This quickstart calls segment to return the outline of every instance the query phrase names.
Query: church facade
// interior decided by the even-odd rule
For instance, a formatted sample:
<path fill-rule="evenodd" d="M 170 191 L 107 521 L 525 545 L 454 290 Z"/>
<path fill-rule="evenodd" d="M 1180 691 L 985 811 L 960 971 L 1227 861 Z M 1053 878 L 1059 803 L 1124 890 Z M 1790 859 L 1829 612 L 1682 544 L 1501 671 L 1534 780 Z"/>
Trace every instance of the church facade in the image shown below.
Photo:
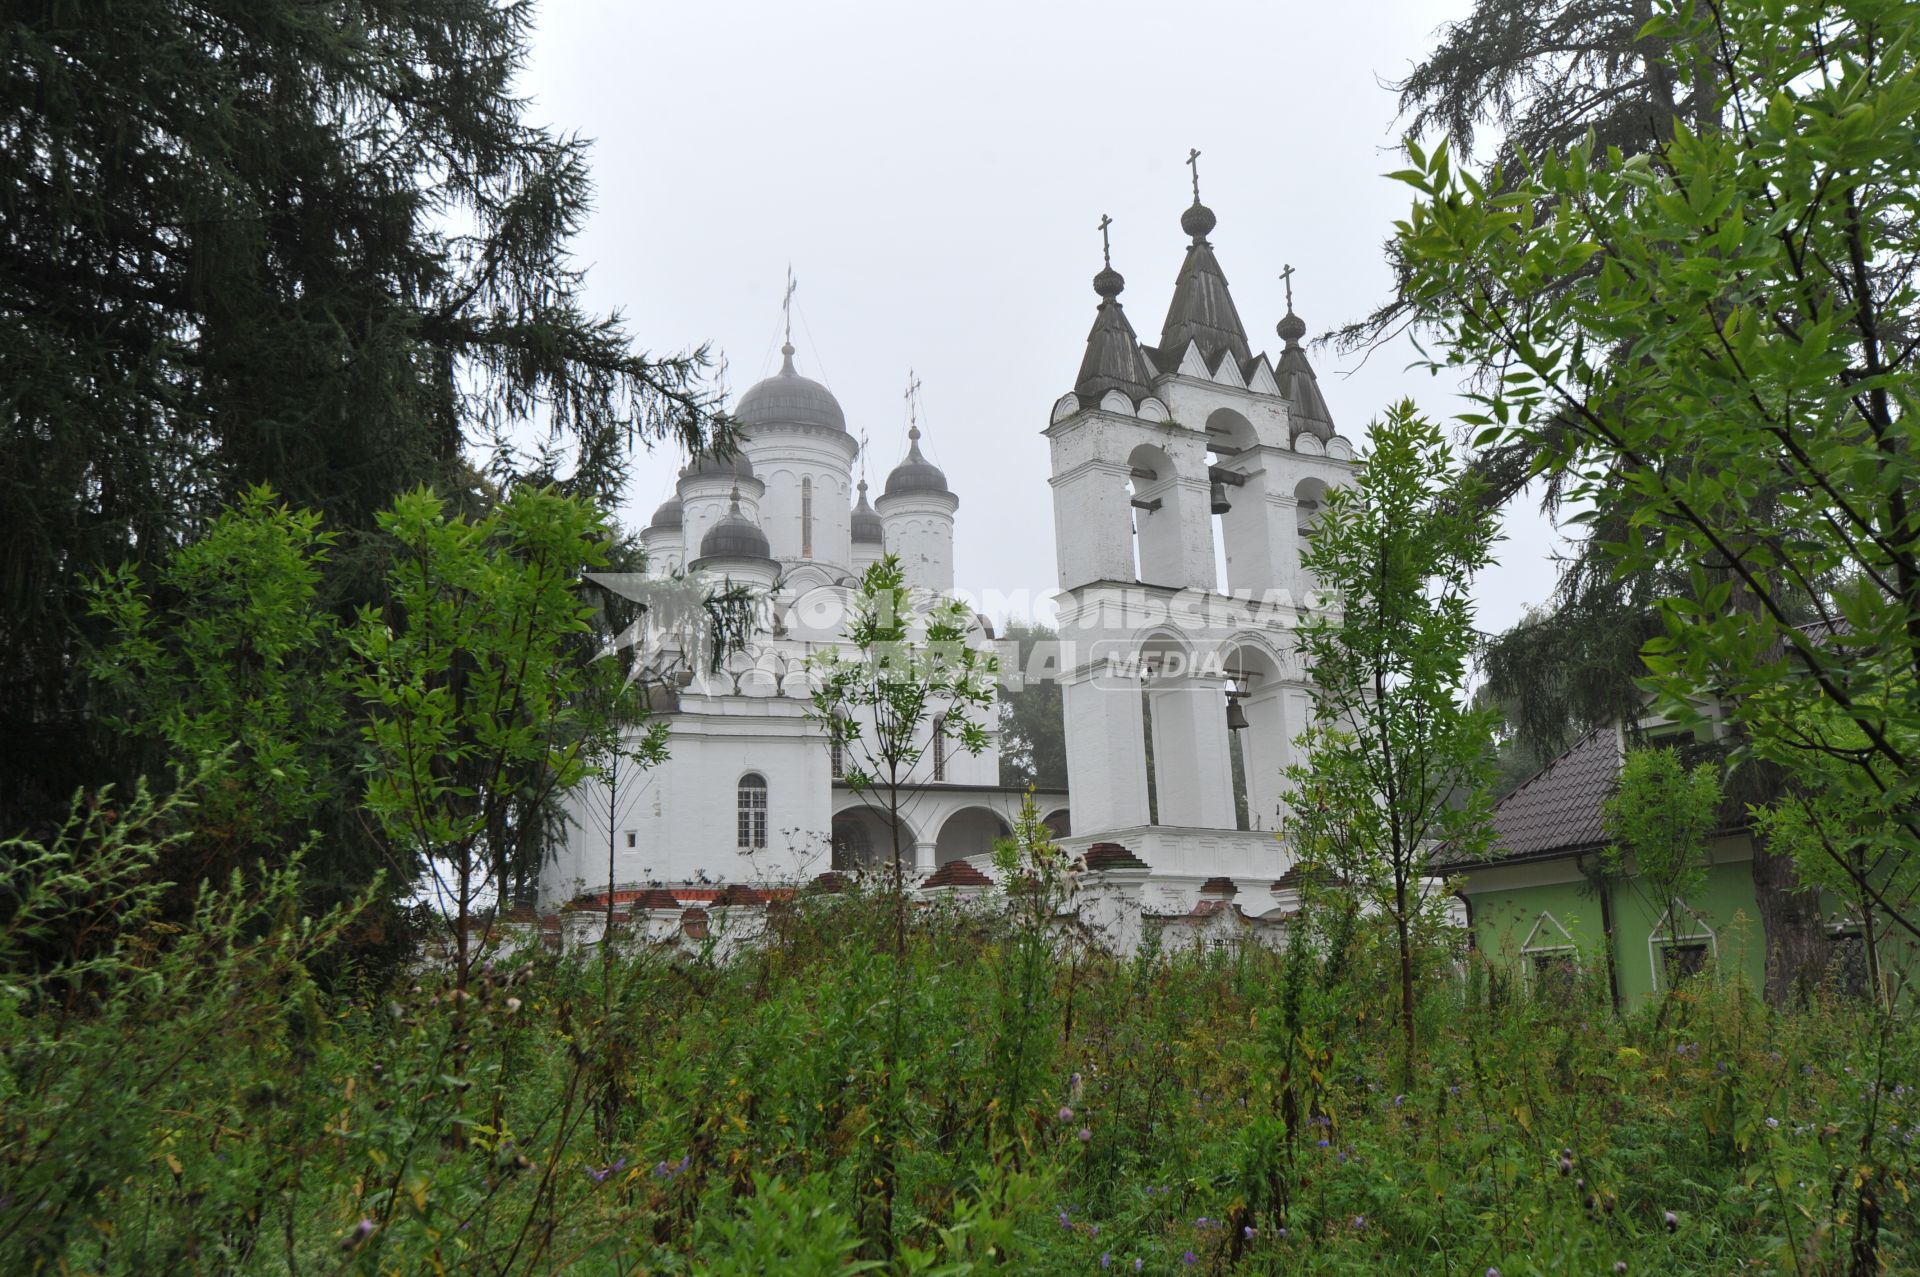
<path fill-rule="evenodd" d="M 1354 448 L 1336 429 L 1301 341 L 1307 328 L 1290 307 L 1278 324 L 1279 357 L 1253 351 L 1210 239 L 1217 222 L 1196 190 L 1180 222 L 1190 241 L 1157 343 L 1140 342 L 1119 299 L 1125 283 L 1109 259 L 1093 280 L 1098 304 L 1077 376 L 1047 416 L 1059 575 L 1060 639 L 1049 676 L 1062 680 L 1070 791 L 1037 794 L 1042 814 L 1064 848 L 1110 888 L 1087 898 L 1120 948 L 1153 931 L 1174 942 L 1272 926 L 1298 899 L 1278 830 L 1287 810 L 1283 775 L 1310 714 L 1310 691 L 1289 634 L 1315 600 L 1301 557 L 1324 493 L 1353 476 Z M 988 888 L 992 840 L 1009 832 L 1024 795 L 1000 784 L 996 722 L 978 756 L 930 741 L 895 828 L 846 783 L 810 700 L 807 660 L 841 639 L 846 600 L 862 570 L 888 552 L 899 555 L 910 586 L 937 594 L 952 591 L 957 496 L 921 452 L 919 432 L 875 499 L 855 476 L 860 450 L 831 391 L 796 371 L 790 341 L 779 372 L 748 390 L 733 409 L 744 443 L 733 460 L 694 459 L 642 537 L 656 575 L 751 585 L 769 601 L 762 634 L 717 675 L 689 662 L 658 709 L 668 721 L 670 758 L 657 768 L 584 786 L 571 797 L 571 836 L 542 879 L 543 904 L 597 898 L 712 901 L 730 884 L 797 887 L 825 872 L 880 868 L 900 846 L 911 880 L 931 891 Z M 979 620 L 973 642 L 991 645 L 991 629 Z"/>
<path fill-rule="evenodd" d="M 883 815 L 880 796 L 850 787 L 811 700 L 808 661 L 829 648 L 846 648 L 841 632 L 860 573 L 888 552 L 898 556 L 910 588 L 936 596 L 953 591 L 956 494 L 922 452 L 917 424 L 906 457 L 888 474 L 877 498 L 855 474 L 860 448 L 829 389 L 798 372 L 789 340 L 780 371 L 745 391 L 731 411 L 743 442 L 733 458 L 695 457 L 641 535 L 651 573 L 663 586 L 680 577 L 701 588 L 733 583 L 761 596 L 756 637 L 715 673 L 673 632 L 651 636 L 643 661 L 666 679 L 653 708 L 667 722 L 669 758 L 650 770 L 623 763 L 569 795 L 567 839 L 541 876 L 541 904 L 548 908 L 613 892 L 623 902 L 665 889 L 687 904 L 713 900 L 729 885 L 794 886 L 829 871 L 854 872 L 890 864 L 896 845 L 916 884 L 950 861 L 986 858 L 995 839 L 1010 833 L 1023 795 L 1000 784 L 997 721 L 986 721 L 987 747 L 977 755 L 929 735 L 895 823 Z M 1040 796 L 1059 828 L 1066 828 L 1066 796 L 1058 792 Z M 982 620 L 970 640 L 984 649 L 993 641 Z"/>

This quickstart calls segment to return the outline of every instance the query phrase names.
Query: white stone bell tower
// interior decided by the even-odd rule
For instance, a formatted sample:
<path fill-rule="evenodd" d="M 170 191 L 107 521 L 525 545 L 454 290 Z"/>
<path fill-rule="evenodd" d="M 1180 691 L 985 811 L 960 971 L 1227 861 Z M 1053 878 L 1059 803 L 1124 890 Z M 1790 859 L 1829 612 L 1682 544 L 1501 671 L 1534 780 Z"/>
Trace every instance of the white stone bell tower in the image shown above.
<path fill-rule="evenodd" d="M 1105 263 L 1093 282 L 1100 301 L 1074 389 L 1055 403 L 1049 427 L 1058 560 L 1066 735 L 1074 851 L 1098 843 L 1122 844 L 1152 869 L 1147 909 L 1189 903 L 1202 880 L 1227 875 L 1263 891 L 1292 861 L 1274 835 L 1286 808 L 1282 772 L 1307 721 L 1309 698 L 1290 635 L 1311 599 L 1299 558 L 1322 492 L 1351 478 L 1353 446 L 1336 433 L 1299 340 L 1306 328 L 1290 308 L 1277 328 L 1285 347 L 1277 365 L 1252 351 L 1210 242 L 1216 216 L 1199 201 L 1196 170 L 1193 202 L 1180 219 L 1190 241 L 1157 347 L 1141 346 L 1118 300 L 1125 282 L 1111 264 L 1106 217 L 1101 220 Z M 1234 784 L 1237 751 L 1245 782 Z"/>

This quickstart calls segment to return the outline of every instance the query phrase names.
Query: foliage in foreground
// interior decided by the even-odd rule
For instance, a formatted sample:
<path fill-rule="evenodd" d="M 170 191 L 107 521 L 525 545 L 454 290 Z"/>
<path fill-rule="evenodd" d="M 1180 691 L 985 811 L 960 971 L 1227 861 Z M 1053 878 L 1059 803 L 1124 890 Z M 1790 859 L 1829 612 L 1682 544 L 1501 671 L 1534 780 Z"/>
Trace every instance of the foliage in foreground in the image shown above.
<path fill-rule="evenodd" d="M 1301 952 L 1115 962 L 1070 950 L 1036 963 L 1033 939 L 1052 909 L 1020 910 L 1012 922 L 932 908 L 912 927 L 898 980 L 888 902 L 858 894 L 799 902 L 768 949 L 728 967 L 633 952 L 614 963 L 500 956 L 462 995 L 441 975 L 355 997 L 323 995 L 304 972 L 345 920 L 297 921 L 291 872 L 251 889 L 207 887 L 189 930 L 158 924 L 142 874 L 170 812 L 142 799 L 82 806 L 60 839 L 7 846 L 0 937 L 0 1267 L 10 1272 L 852 1273 L 876 1250 L 859 1209 L 876 1158 L 875 1111 L 891 1091 L 901 1133 L 885 1152 L 899 1184 L 889 1271 L 1414 1273 L 1842 1271 L 1863 1233 L 1892 1272 L 1920 1263 L 1920 1229 L 1913 1206 L 1920 1041 L 1911 1024 L 1834 1005 L 1787 1019 L 1768 1014 L 1743 990 L 1698 982 L 1676 996 L 1664 1019 L 1614 1020 L 1597 986 L 1549 1005 L 1487 995 L 1482 971 L 1422 985 L 1423 1072 L 1402 1088 L 1389 1013 L 1391 939 L 1362 930 L 1329 962 Z M 22 966 L 31 934 L 84 916 L 118 934 L 81 968 Z M 1884 1184 L 1870 1221 L 1852 1211 L 1863 1132 Z M 904 989 L 894 1068 L 882 1068 L 894 995 Z"/>
<path fill-rule="evenodd" d="M 1441 337 L 1433 366 L 1499 368 L 1471 417 L 1478 448 L 1519 447 L 1610 535 L 1604 547 L 1620 575 L 1685 581 L 1657 602 L 1666 633 L 1645 646 L 1649 688 L 1668 717 L 1701 728 L 1717 706 L 1741 742 L 1735 761 L 1768 764 L 1790 778 L 1779 819 L 1803 881 L 1834 882 L 1879 925 L 1920 939 L 1920 486 L 1912 439 L 1920 345 L 1910 338 L 1920 313 L 1920 158 L 1911 123 L 1920 113 L 1920 9 L 1899 0 L 1837 0 L 1816 4 L 1660 0 L 1643 32 L 1710 68 L 1727 122 L 1679 128 L 1652 150 L 1632 155 L 1593 142 L 1482 173 L 1456 168 L 1443 145 L 1430 154 L 1409 143 L 1414 207 L 1398 227 L 1408 297 Z"/>

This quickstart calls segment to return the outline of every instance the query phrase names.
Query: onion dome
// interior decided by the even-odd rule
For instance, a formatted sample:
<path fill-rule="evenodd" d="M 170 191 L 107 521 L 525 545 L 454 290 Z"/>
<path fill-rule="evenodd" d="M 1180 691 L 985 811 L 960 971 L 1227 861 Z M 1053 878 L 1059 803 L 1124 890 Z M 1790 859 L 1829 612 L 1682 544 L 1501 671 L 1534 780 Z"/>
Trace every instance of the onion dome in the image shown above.
<path fill-rule="evenodd" d="M 732 491 L 729 511 L 706 532 L 700 546 L 700 558 L 754 558 L 765 559 L 771 557 L 769 541 L 760 528 L 745 517 L 740 506 L 738 487 Z"/>
<path fill-rule="evenodd" d="M 851 515 L 851 541 L 857 544 L 882 545 L 884 540 L 882 520 L 869 504 L 867 495 L 868 485 L 864 478 L 858 482 L 859 501 Z"/>
<path fill-rule="evenodd" d="M 1217 219 L 1211 209 L 1201 203 L 1196 196 L 1195 202 L 1182 213 L 1180 224 L 1182 228 L 1196 243 L 1204 242 L 1206 237 L 1217 225 Z"/>
<path fill-rule="evenodd" d="M 796 373 L 793 361 L 794 349 L 790 342 L 782 345 L 783 365 L 778 373 L 757 383 L 742 395 L 732 415 L 737 422 L 748 428 L 790 426 L 825 428 L 845 433 L 846 425 L 843 410 L 832 393 L 823 384 Z"/>
<path fill-rule="evenodd" d="M 701 454 L 695 457 L 691 465 L 682 471 L 682 478 L 708 477 L 717 475 L 740 479 L 755 479 L 751 463 L 744 451 L 736 451 L 732 456 L 723 458 L 708 454 Z"/>
<path fill-rule="evenodd" d="M 1279 388 L 1290 403 L 1293 434 L 1308 433 L 1323 441 L 1331 439 L 1336 434 L 1329 410 L 1317 383 L 1317 377 L 1300 342 L 1307 330 L 1304 321 L 1290 309 L 1276 327 L 1276 331 L 1283 341 L 1284 347 L 1274 369 Z"/>
<path fill-rule="evenodd" d="M 653 514 L 648 526 L 649 530 L 680 530 L 683 526 L 683 505 L 678 497 L 674 496 L 662 503 Z"/>
<path fill-rule="evenodd" d="M 920 431 L 916 425 L 909 431 L 910 449 L 908 456 L 888 476 L 884 493 L 888 496 L 927 492 L 951 495 L 944 473 L 925 459 L 919 448 Z"/>

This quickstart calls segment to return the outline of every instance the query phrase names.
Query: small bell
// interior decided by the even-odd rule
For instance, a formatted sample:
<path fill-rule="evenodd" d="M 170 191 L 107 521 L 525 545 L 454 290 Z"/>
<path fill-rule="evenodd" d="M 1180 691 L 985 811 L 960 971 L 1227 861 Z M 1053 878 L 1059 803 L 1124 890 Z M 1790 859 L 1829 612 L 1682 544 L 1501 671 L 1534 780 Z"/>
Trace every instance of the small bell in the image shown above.
<path fill-rule="evenodd" d="M 1215 515 L 1221 515 L 1229 512 L 1232 507 L 1226 493 L 1225 485 L 1222 481 L 1214 480 L 1211 485 L 1211 513 Z"/>
<path fill-rule="evenodd" d="M 1226 723 L 1229 731 L 1238 731 L 1251 727 L 1241 702 L 1241 694 L 1230 694 L 1226 715 Z"/>

